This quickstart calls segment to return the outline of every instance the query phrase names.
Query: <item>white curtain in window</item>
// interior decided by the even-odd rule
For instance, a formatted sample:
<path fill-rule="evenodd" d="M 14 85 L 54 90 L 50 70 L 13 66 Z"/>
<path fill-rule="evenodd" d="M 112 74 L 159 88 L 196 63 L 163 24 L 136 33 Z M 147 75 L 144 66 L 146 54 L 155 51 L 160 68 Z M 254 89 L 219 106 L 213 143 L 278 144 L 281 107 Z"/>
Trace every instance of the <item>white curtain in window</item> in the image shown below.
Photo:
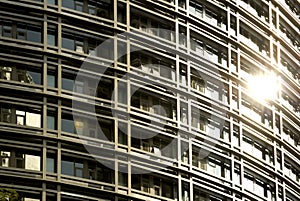
<path fill-rule="evenodd" d="M 34 113 L 26 112 L 26 125 L 28 126 L 39 127 L 40 129 L 41 125 L 41 115 L 39 114 Z"/>
<path fill-rule="evenodd" d="M 40 168 L 40 157 L 38 156 L 30 155 L 26 154 L 25 157 L 25 169 L 34 170 L 38 170 L 39 172 Z"/>

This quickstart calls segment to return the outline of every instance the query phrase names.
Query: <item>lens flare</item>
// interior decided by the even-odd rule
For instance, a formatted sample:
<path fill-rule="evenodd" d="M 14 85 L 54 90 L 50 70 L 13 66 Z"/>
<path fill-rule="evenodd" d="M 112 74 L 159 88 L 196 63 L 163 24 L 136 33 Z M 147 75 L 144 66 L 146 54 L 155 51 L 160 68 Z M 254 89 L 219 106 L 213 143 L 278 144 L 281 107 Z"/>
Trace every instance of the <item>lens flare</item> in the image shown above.
<path fill-rule="evenodd" d="M 269 73 L 271 74 L 267 74 L 255 76 L 251 77 L 248 82 L 248 88 L 251 96 L 255 99 L 261 101 L 272 100 L 276 99 L 279 86 L 278 84 L 276 75 L 273 73 Z"/>

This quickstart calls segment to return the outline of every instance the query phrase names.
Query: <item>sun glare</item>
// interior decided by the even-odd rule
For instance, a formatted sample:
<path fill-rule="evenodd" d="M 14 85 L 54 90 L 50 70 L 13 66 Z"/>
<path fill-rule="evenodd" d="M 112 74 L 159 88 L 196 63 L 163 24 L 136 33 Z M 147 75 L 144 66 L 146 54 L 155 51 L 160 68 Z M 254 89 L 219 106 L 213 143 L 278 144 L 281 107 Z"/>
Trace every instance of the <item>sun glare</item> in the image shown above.
<path fill-rule="evenodd" d="M 277 96 L 278 89 L 279 87 L 278 85 L 276 76 L 273 74 L 269 74 L 267 75 L 263 75 L 255 76 L 251 77 L 251 78 L 248 83 L 248 86 L 250 93 L 249 95 L 253 96 L 254 99 L 262 101 L 270 100 L 274 100 Z"/>

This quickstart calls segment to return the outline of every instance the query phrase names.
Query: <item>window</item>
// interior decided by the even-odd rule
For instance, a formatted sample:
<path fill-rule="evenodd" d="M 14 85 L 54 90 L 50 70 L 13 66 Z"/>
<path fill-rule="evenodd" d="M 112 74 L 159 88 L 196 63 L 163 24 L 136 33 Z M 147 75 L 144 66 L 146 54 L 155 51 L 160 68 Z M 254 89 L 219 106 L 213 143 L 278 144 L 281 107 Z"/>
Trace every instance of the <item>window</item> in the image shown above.
<path fill-rule="evenodd" d="M 46 171 L 48 172 L 52 172 L 52 173 L 56 172 L 55 168 L 56 170 L 55 163 L 55 158 L 54 158 L 47 156 L 46 161 Z"/>
<path fill-rule="evenodd" d="M 117 21 L 121 23 L 126 23 L 126 4 L 119 2 L 118 1 L 117 10 Z"/>
<path fill-rule="evenodd" d="M 5 37 L 12 38 L 12 22 L 7 22 L 9 21 L 5 22 L 4 21 L 3 28 L 2 32 L 3 30 L 3 34 L 1 34 Z"/>
<path fill-rule="evenodd" d="M 125 172 L 128 172 L 128 168 L 127 165 L 119 164 L 118 169 L 118 181 L 119 185 L 127 187 L 128 185 L 128 174 Z"/>
<path fill-rule="evenodd" d="M 29 25 L 31 26 L 27 26 L 27 40 L 33 42 L 41 43 L 41 28 L 37 26 L 35 26 Z"/>
<path fill-rule="evenodd" d="M 64 36 L 63 34 L 62 41 L 62 47 L 70 50 L 74 50 L 75 44 L 74 45 L 74 40 L 70 38 L 66 38 L 69 36 Z M 70 35 L 69 37 L 71 37 Z"/>
<path fill-rule="evenodd" d="M 63 70 L 62 79 L 62 89 L 69 90 L 69 91 L 73 91 L 74 83 L 75 76 L 75 72 L 67 70 Z"/>
<path fill-rule="evenodd" d="M 268 182 L 268 184 L 256 175 L 253 175 L 249 173 L 245 172 L 244 177 L 244 181 L 243 185 L 245 189 L 249 190 L 251 192 L 256 194 L 257 196 L 264 197 L 272 198 L 273 194 L 274 194 L 273 185 L 273 184 Z"/>
<path fill-rule="evenodd" d="M 180 119 L 183 124 L 187 124 L 188 122 L 188 117 L 187 104 L 183 103 L 179 104 L 181 105 L 180 110 Z"/>
<path fill-rule="evenodd" d="M 23 66 L 15 66 L 10 64 L 10 67 L 2 66 L 0 66 L 0 77 L 1 79 L 18 81 L 23 83 L 38 84 L 40 85 L 41 83 L 41 69 L 36 69 L 31 67 Z"/>
<path fill-rule="evenodd" d="M 174 29 L 174 25 L 170 25 L 170 23 L 168 23 L 161 21 L 164 19 L 154 19 L 153 17 L 149 16 L 145 17 L 139 14 L 137 11 L 133 10 L 132 12 L 131 10 L 131 21 L 130 25 L 135 28 L 145 32 L 147 32 L 153 35 L 158 36 L 164 39 L 173 41 L 174 39 L 174 37 L 172 32 Z"/>
<path fill-rule="evenodd" d="M 86 12 L 92 15 L 94 15 L 100 17 L 111 19 L 112 17 L 113 12 L 113 8 L 112 1 L 110 0 L 102 0 L 98 1 L 94 0 L 62 0 L 62 5 L 63 7 L 71 9 L 82 12 Z"/>
<path fill-rule="evenodd" d="M 68 161 L 64 161 L 64 159 L 61 163 L 61 169 L 62 167 L 61 172 L 61 173 L 66 175 L 73 176 L 74 174 L 74 162 Z"/>
<path fill-rule="evenodd" d="M 36 113 L 22 111 L 20 110 L 16 110 L 16 120 L 18 125 L 23 125 L 35 127 L 41 127 L 41 115 Z"/>
<path fill-rule="evenodd" d="M 67 8 L 74 9 L 74 0 L 62 0 L 62 6 Z"/>
<path fill-rule="evenodd" d="M 88 161 L 88 165 L 89 179 L 109 183 L 114 183 L 114 170 L 108 167 L 113 167 L 113 163 L 105 161 L 102 161 L 102 163 L 106 163 L 106 165 L 103 165 L 99 163 L 95 163 L 91 161 Z M 126 182 L 126 176 L 122 174 L 121 178 L 123 182 Z"/>
<path fill-rule="evenodd" d="M 193 73 L 191 76 L 191 87 L 201 93 L 204 93 L 205 91 L 205 83 L 203 79 L 199 78 L 199 76 L 195 76 Z"/>
<path fill-rule="evenodd" d="M 41 31 L 41 27 L 39 26 L 27 24 L 21 23 L 18 22 L 17 25 L 16 38 L 21 40 L 25 40 L 38 43 L 41 43 L 42 41 Z"/>
<path fill-rule="evenodd" d="M 75 162 L 66 160 L 62 160 L 61 165 L 61 173 L 66 175 L 79 177 L 83 177 L 83 163 L 81 162 L 77 162 L 77 161 Z"/>
<path fill-rule="evenodd" d="M 53 115 L 51 114 L 49 114 L 48 116 L 47 114 L 47 129 L 52 129 L 52 130 L 56 129 L 56 119 L 53 113 Z"/>
<path fill-rule="evenodd" d="M 71 114 L 67 113 L 62 113 L 61 126 L 61 130 L 65 132 L 74 133 L 75 133 L 75 127 L 73 119 Z"/>
<path fill-rule="evenodd" d="M 0 165 L 4 167 L 9 167 L 10 165 L 10 161 L 11 153 L 8 151 L 0 151 L 0 160 L 1 158 L 0 163 Z"/>
<path fill-rule="evenodd" d="M 227 122 L 225 122 L 225 124 L 221 133 L 221 138 L 226 142 L 230 142 L 230 132 L 229 123 Z"/>
<path fill-rule="evenodd" d="M 56 36 L 57 30 L 53 28 L 49 28 L 48 26 L 47 35 L 47 44 L 51 46 L 56 46 L 57 44 L 57 34 Z"/>
<path fill-rule="evenodd" d="M 209 173 L 220 177 L 221 175 L 221 165 L 220 161 L 216 160 L 212 158 L 209 158 L 208 160 L 208 164 L 207 169 Z"/>
<path fill-rule="evenodd" d="M 0 160 L 0 165 L 4 167 L 13 167 L 39 171 L 41 170 L 41 157 L 37 155 L 31 154 L 27 154 L 25 150 L 13 150 L 11 151 L 0 151 L 0 156 L 1 162 Z"/>
<path fill-rule="evenodd" d="M 14 123 L 12 120 L 12 109 L 7 106 L 3 105 L 1 108 L 1 121 L 4 122 L 10 123 Z"/>
<path fill-rule="evenodd" d="M 240 179 L 241 176 L 240 171 L 240 167 L 237 165 L 235 165 L 233 176 L 233 183 L 236 184 L 240 185 L 241 183 L 241 177 Z"/>
<path fill-rule="evenodd" d="M 56 0 L 48 0 L 48 4 L 56 5 L 57 4 Z"/>
<path fill-rule="evenodd" d="M 127 133 L 128 135 L 127 131 L 128 132 L 127 128 L 127 124 L 120 122 L 119 121 L 118 130 L 118 143 L 120 144 L 127 145 L 127 135 L 128 137 Z"/>

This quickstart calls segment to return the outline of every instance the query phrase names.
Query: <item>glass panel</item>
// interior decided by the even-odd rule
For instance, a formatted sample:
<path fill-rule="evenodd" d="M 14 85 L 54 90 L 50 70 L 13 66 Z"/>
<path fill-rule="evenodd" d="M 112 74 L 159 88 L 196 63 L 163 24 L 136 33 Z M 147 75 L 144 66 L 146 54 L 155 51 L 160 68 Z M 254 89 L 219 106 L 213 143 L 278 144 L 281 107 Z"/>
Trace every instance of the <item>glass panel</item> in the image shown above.
<path fill-rule="evenodd" d="M 128 182 L 127 179 L 128 181 L 128 177 L 127 173 L 125 173 L 119 172 L 118 175 L 118 179 L 119 185 L 124 186 L 126 187 Z"/>
<path fill-rule="evenodd" d="M 41 82 L 41 73 L 36 72 L 28 71 L 27 76 L 31 76 L 30 77 L 29 79 L 33 81 L 31 82 L 34 84 L 39 84 L 40 86 Z"/>
<path fill-rule="evenodd" d="M 56 44 L 56 36 L 53 34 L 49 34 L 51 33 L 47 34 L 47 41 L 48 45 L 50 45 L 55 46 Z"/>
<path fill-rule="evenodd" d="M 47 78 L 47 86 L 50 87 L 55 87 L 56 79 L 55 81 L 55 76 L 53 75 L 49 75 L 48 73 Z"/>
<path fill-rule="evenodd" d="M 8 37 L 11 38 L 12 36 L 12 30 L 11 26 L 3 26 L 3 35 L 4 37 Z"/>
<path fill-rule="evenodd" d="M 41 31 L 39 30 L 28 30 L 31 29 L 29 28 L 34 29 L 34 27 L 28 27 L 27 34 L 27 40 L 33 42 L 41 43 Z"/>
<path fill-rule="evenodd" d="M 75 0 L 62 0 L 62 6 L 67 8 L 74 9 L 74 4 L 75 6 L 74 1 Z"/>
<path fill-rule="evenodd" d="M 61 127 L 62 131 L 73 133 L 74 133 L 74 124 L 73 120 L 66 119 L 62 119 L 62 123 Z"/>
<path fill-rule="evenodd" d="M 55 128 L 55 117 L 53 116 L 47 116 L 47 128 L 50 129 L 54 130 Z"/>
<path fill-rule="evenodd" d="M 75 40 L 67 38 L 63 37 L 62 40 L 62 47 L 70 50 L 74 50 L 75 46 L 74 41 Z"/>
<path fill-rule="evenodd" d="M 61 173 L 67 175 L 73 176 L 74 174 L 74 163 L 69 161 L 64 161 L 64 159 L 61 163 Z"/>
<path fill-rule="evenodd" d="M 66 78 L 62 78 L 62 88 L 70 91 L 74 91 L 73 90 L 74 81 L 71 79 Z"/>
<path fill-rule="evenodd" d="M 83 10 L 83 2 L 77 1 L 75 1 L 75 10 L 80 11 L 82 12 Z"/>
<path fill-rule="evenodd" d="M 2 121 L 5 122 L 12 123 L 11 118 L 11 109 L 3 108 L 2 109 Z"/>
<path fill-rule="evenodd" d="M 125 23 L 126 23 L 126 5 L 123 3 L 119 3 L 118 1 L 117 14 L 117 18 L 118 22 Z"/>
<path fill-rule="evenodd" d="M 75 168 L 76 172 L 75 170 L 75 176 L 79 177 L 83 177 L 83 164 L 81 163 L 75 163 Z"/>
<path fill-rule="evenodd" d="M 24 154 L 18 153 L 17 152 L 15 156 L 16 160 L 16 167 L 19 168 L 24 168 Z"/>
<path fill-rule="evenodd" d="M 55 162 L 54 158 L 47 158 L 46 161 L 46 171 L 49 172 L 56 172 L 54 170 L 54 166 Z"/>
<path fill-rule="evenodd" d="M 17 28 L 17 39 L 24 40 L 26 40 L 26 29 L 21 28 Z"/>
<path fill-rule="evenodd" d="M 48 4 L 56 5 L 56 0 L 48 0 Z"/>

